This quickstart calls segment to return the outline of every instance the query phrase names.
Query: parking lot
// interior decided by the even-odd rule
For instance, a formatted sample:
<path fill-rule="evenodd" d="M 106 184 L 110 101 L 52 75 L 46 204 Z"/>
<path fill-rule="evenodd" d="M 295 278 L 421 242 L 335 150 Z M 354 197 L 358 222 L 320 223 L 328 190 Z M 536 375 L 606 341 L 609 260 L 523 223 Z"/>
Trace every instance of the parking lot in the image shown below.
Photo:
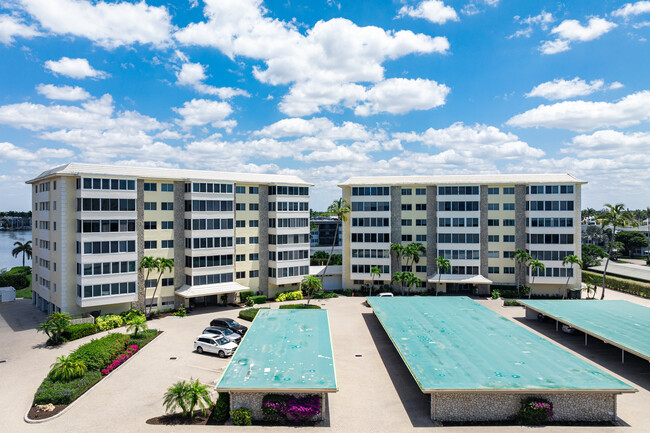
<path fill-rule="evenodd" d="M 162 335 L 83 397 L 61 417 L 41 424 L 28 424 L 23 421 L 36 389 L 56 357 L 70 352 L 91 338 L 75 341 L 53 349 L 43 347 L 46 336 L 36 332 L 35 326 L 46 317 L 32 307 L 30 301 L 20 301 L 0 305 L 0 360 L 7 360 L 0 364 L 0 414 L 5 432 L 139 432 L 144 431 L 197 432 L 211 430 L 234 432 L 244 428 L 231 426 L 187 426 L 163 427 L 144 424 L 146 420 L 163 414 L 163 394 L 172 383 L 182 379 L 197 378 L 207 384 L 216 384 L 229 360 L 206 354 L 200 355 L 192 350 L 193 339 L 217 316 L 237 318 L 238 309 L 228 307 L 197 310 L 185 318 L 167 317 L 149 322 L 150 327 L 165 331 Z M 329 422 L 317 429 L 344 432 L 402 432 L 435 429 L 429 417 L 429 396 L 422 394 L 371 310 L 363 304 L 364 298 L 342 298 L 314 301 L 329 311 L 337 374 L 340 391 L 329 397 Z M 647 363 L 631 356 L 621 365 L 619 350 L 595 341 L 585 348 L 582 337 L 556 333 L 554 324 L 523 321 L 524 310 L 519 307 L 503 308 L 500 301 L 485 300 L 481 302 L 525 327 L 537 332 L 639 389 L 639 393 L 620 396 L 618 402 L 619 427 L 545 427 L 544 432 L 610 432 L 647 432 L 650 425 L 650 368 Z M 524 427 L 449 427 L 454 432 L 506 432 L 525 431 Z M 273 431 L 297 431 L 291 427 L 272 427 Z M 245 431 L 255 431 L 261 428 L 252 427 Z"/>

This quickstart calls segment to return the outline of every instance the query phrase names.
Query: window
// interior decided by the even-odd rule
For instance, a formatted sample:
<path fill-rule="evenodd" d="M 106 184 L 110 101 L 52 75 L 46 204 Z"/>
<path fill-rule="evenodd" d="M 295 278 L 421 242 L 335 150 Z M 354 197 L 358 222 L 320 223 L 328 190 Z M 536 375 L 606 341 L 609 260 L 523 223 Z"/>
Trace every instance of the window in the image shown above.
<path fill-rule="evenodd" d="M 157 247 L 157 241 L 153 240 L 155 241 L 144 241 L 144 249 L 156 249 Z"/>
<path fill-rule="evenodd" d="M 426 226 L 427 219 L 416 219 L 416 226 Z"/>
<path fill-rule="evenodd" d="M 249 210 L 254 211 L 258 211 L 259 209 L 259 203 L 250 203 L 249 206 Z M 307 209 L 300 209 L 303 210 L 309 210 Z M 304 204 L 307 205 L 307 203 Z"/>
<path fill-rule="evenodd" d="M 246 277 L 246 272 L 244 271 L 238 271 L 240 272 L 236 272 L 236 279 L 245 279 Z"/>
<path fill-rule="evenodd" d="M 249 220 L 249 227 L 259 227 L 259 220 Z"/>
<path fill-rule="evenodd" d="M 154 211 L 157 210 L 157 203 L 155 202 L 144 202 L 144 209 L 145 211 L 150 210 Z"/>
<path fill-rule="evenodd" d="M 405 188 L 401 189 L 401 195 L 405 196 L 406 195 L 412 195 L 412 189 L 410 188 Z"/>
<path fill-rule="evenodd" d="M 515 209 L 515 204 L 513 203 L 504 203 L 503 206 L 503 210 L 514 211 Z"/>
<path fill-rule="evenodd" d="M 503 221 L 503 225 L 506 227 L 514 227 L 515 225 L 515 220 L 513 219 L 504 219 Z"/>
<path fill-rule="evenodd" d="M 488 267 L 488 273 L 491 274 L 499 274 L 499 267 Z"/>
<path fill-rule="evenodd" d="M 416 188 L 416 195 L 426 195 L 426 188 Z"/>
<path fill-rule="evenodd" d="M 249 278 L 258 278 L 259 276 L 259 270 L 253 270 L 249 271 Z"/>
<path fill-rule="evenodd" d="M 145 221 L 144 224 L 144 229 L 147 230 L 156 230 L 157 228 L 157 222 L 155 221 Z"/>
<path fill-rule="evenodd" d="M 488 203 L 488 210 L 491 211 L 498 211 L 499 209 L 499 203 Z"/>
<path fill-rule="evenodd" d="M 390 187 L 352 187 L 352 196 L 386 196 L 390 195 Z"/>
<path fill-rule="evenodd" d="M 259 194 L 259 187 L 251 187 L 253 186 L 249 187 L 249 194 Z"/>
<path fill-rule="evenodd" d="M 162 183 L 161 186 L 161 191 L 166 192 L 173 192 L 173 184 L 169 183 Z"/>
<path fill-rule="evenodd" d="M 506 195 L 514 195 L 515 193 L 515 188 L 513 187 L 504 187 L 503 190 L 503 194 Z"/>
<path fill-rule="evenodd" d="M 404 242 L 411 242 L 412 240 L 412 235 L 408 234 L 405 234 L 401 235 L 401 240 Z"/>
<path fill-rule="evenodd" d="M 515 274 L 515 268 L 513 267 L 504 267 L 503 269 L 503 273 L 506 274 Z"/>
<path fill-rule="evenodd" d="M 152 288 L 156 287 L 157 280 L 155 279 L 147 279 L 149 280 L 145 280 L 145 288 Z"/>
<path fill-rule="evenodd" d="M 404 226 L 412 226 L 412 220 L 410 219 L 402 219 L 401 221 L 401 225 Z"/>
<path fill-rule="evenodd" d="M 250 253 L 249 256 L 249 260 L 252 261 L 258 261 L 259 259 L 259 254 L 257 253 Z"/>
<path fill-rule="evenodd" d="M 404 211 L 411 211 L 412 209 L 412 204 L 401 204 L 401 210 Z"/>
<path fill-rule="evenodd" d="M 438 204 L 438 211 L 479 211 L 479 201 L 439 201 Z"/>
<path fill-rule="evenodd" d="M 173 286 L 174 284 L 174 279 L 172 278 L 162 278 L 161 281 L 161 286 Z"/>
<path fill-rule="evenodd" d="M 424 265 L 417 265 L 416 268 L 416 272 L 421 273 L 426 273 L 427 271 L 426 266 Z"/>
<path fill-rule="evenodd" d="M 438 195 L 479 195 L 479 186 L 445 186 L 443 187 L 438 187 Z"/>
<path fill-rule="evenodd" d="M 259 244 L 259 237 L 249 237 L 249 243 L 252 244 Z"/>
<path fill-rule="evenodd" d="M 235 210 L 240 211 L 245 211 L 246 209 L 246 204 L 244 203 L 236 203 L 235 206 Z"/>
<path fill-rule="evenodd" d="M 421 204 L 416 204 L 416 211 L 426 211 L 426 204 L 424 203 L 419 203 Z"/>
<path fill-rule="evenodd" d="M 416 242 L 426 242 L 427 238 L 427 236 L 422 234 L 418 234 L 420 235 L 416 235 Z"/>
<path fill-rule="evenodd" d="M 515 236 L 513 235 L 504 235 L 503 238 L 503 242 L 515 242 Z"/>
<path fill-rule="evenodd" d="M 503 256 L 503 258 L 510 259 L 514 258 L 515 254 L 515 252 L 513 251 L 504 251 Z"/>
<path fill-rule="evenodd" d="M 489 187 L 488 190 L 488 195 L 498 195 L 499 193 L 499 188 L 497 187 Z"/>
<path fill-rule="evenodd" d="M 53 224 L 53 230 L 55 231 L 57 230 L 56 226 L 57 228 L 56 223 L 56 221 L 54 221 Z"/>
<path fill-rule="evenodd" d="M 499 258 L 499 251 L 488 251 L 488 258 Z"/>
<path fill-rule="evenodd" d="M 162 221 L 161 224 L 161 229 L 166 230 L 172 230 L 173 228 L 173 221 Z"/>
<path fill-rule="evenodd" d="M 237 254 L 235 257 L 235 261 L 237 262 L 241 261 L 245 261 L 246 259 L 246 258 L 245 254 Z"/>
<path fill-rule="evenodd" d="M 161 210 L 166 211 L 172 211 L 173 209 L 173 202 L 162 202 L 161 205 Z"/>
<path fill-rule="evenodd" d="M 499 235 L 488 235 L 488 242 L 499 242 Z"/>
<path fill-rule="evenodd" d="M 162 240 L 161 243 L 161 248 L 166 249 L 166 248 L 170 249 L 173 248 L 173 240 Z"/>
<path fill-rule="evenodd" d="M 389 211 L 390 209 L 390 202 L 363 202 L 353 201 L 351 204 L 351 210 L 356 213 L 357 211 L 362 212 Z"/>
<path fill-rule="evenodd" d="M 488 226 L 499 226 L 499 220 L 497 219 L 488 219 Z"/>
<path fill-rule="evenodd" d="M 236 244 L 239 245 L 245 244 L 245 237 L 237 237 L 236 240 Z"/>
<path fill-rule="evenodd" d="M 237 220 L 236 223 L 236 227 L 239 228 L 245 228 L 246 226 L 246 221 L 244 220 Z"/>
<path fill-rule="evenodd" d="M 57 180 L 53 181 L 53 189 L 56 190 L 57 188 L 57 181 L 55 181 Z"/>
<path fill-rule="evenodd" d="M 144 185 L 144 191 L 157 191 L 157 184 L 155 183 L 149 183 L 145 182 Z"/>

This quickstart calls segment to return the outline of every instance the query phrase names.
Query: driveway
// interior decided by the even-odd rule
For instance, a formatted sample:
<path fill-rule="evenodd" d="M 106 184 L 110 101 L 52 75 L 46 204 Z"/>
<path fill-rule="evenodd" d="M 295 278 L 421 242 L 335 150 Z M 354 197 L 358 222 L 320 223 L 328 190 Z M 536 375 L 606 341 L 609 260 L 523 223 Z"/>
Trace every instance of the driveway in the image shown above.
<path fill-rule="evenodd" d="M 25 322 L 15 332 L 10 325 L 0 324 L 0 338 L 7 362 L 0 364 L 0 414 L 5 432 L 161 432 L 197 432 L 206 431 L 241 432 L 242 427 L 226 426 L 198 426 L 164 427 L 146 425 L 145 420 L 163 414 L 162 399 L 167 387 L 178 380 L 196 378 L 207 384 L 216 384 L 229 361 L 210 355 L 200 355 L 192 351 L 193 338 L 216 316 L 237 317 L 238 308 L 218 308 L 199 310 L 186 318 L 168 317 L 150 322 L 150 326 L 165 331 L 160 337 L 93 389 L 60 418 L 41 424 L 26 424 L 22 419 L 31 402 L 34 392 L 56 356 L 68 353 L 91 338 L 75 341 L 53 350 L 37 346 L 45 341 L 45 336 L 29 328 L 45 318 L 27 302 L 17 301 L 9 306 L 0 304 L 0 316 L 6 321 L 12 314 Z M 329 311 L 337 373 L 340 391 L 329 396 L 330 422 L 316 428 L 320 431 L 353 432 L 404 432 L 425 430 L 481 433 L 530 431 L 522 427 L 433 427 L 429 417 L 429 396 L 422 394 L 371 310 L 363 304 L 364 298 L 342 298 L 315 301 Z M 619 397 L 618 413 L 625 427 L 579 427 L 580 433 L 617 431 L 626 432 L 645 432 L 650 424 L 650 402 L 648 365 L 627 357 L 624 365 L 620 364 L 618 351 L 604 345 L 591 344 L 585 348 L 580 337 L 556 333 L 553 325 L 524 321 L 523 307 L 504 308 L 499 301 L 481 300 L 484 304 L 514 321 L 593 363 L 638 388 L 640 392 Z M 575 427 L 545 427 L 544 432 L 575 432 Z M 297 432 L 296 428 L 275 427 L 264 429 L 280 432 Z M 5 341 L 12 342 L 8 351 Z M 260 431 L 259 427 L 244 431 Z"/>

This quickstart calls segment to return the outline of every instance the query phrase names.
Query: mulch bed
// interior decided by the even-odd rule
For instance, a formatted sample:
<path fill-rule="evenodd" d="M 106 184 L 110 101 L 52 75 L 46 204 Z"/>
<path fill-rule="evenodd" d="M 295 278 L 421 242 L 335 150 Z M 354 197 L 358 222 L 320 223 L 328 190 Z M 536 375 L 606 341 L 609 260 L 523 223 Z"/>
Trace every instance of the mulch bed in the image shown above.
<path fill-rule="evenodd" d="M 538 426 L 534 426 L 532 427 L 549 426 L 614 426 L 621 425 L 616 421 L 563 421 L 551 421 Z M 488 421 L 446 422 L 440 422 L 440 426 L 450 427 L 453 426 L 516 426 L 521 425 L 512 421 L 505 420 L 501 421 Z"/>
<path fill-rule="evenodd" d="M 200 412 L 192 419 L 183 416 L 179 413 L 175 414 L 165 415 L 153 418 L 147 420 L 146 423 L 150 425 L 206 425 L 210 416 L 203 416 Z"/>
<path fill-rule="evenodd" d="M 149 318 L 146 320 L 152 320 L 159 319 L 170 316 L 172 316 L 175 314 L 172 312 L 168 312 L 166 313 L 162 313 L 154 315 L 153 315 Z"/>
<path fill-rule="evenodd" d="M 49 418 L 57 414 L 67 407 L 69 405 L 55 405 L 53 411 L 43 411 L 39 409 L 35 406 L 31 407 L 31 408 L 28 414 L 28 418 L 32 420 L 39 420 Z"/>

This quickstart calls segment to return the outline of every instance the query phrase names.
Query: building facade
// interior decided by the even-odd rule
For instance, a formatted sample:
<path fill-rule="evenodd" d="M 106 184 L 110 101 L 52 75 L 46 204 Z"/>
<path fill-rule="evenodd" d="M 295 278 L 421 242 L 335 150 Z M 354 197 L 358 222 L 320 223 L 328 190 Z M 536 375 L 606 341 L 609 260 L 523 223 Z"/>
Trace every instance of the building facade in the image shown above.
<path fill-rule="evenodd" d="M 339 224 L 336 218 L 332 217 L 312 217 L 311 222 L 314 226 L 310 233 L 311 241 L 310 243 L 312 247 L 331 247 L 334 241 L 334 245 L 340 247 L 342 244 L 342 237 L 343 225 Z"/>
<path fill-rule="evenodd" d="M 437 288 L 444 292 L 477 291 L 484 294 L 489 293 L 490 287 L 515 286 L 516 281 L 533 287 L 533 293 L 558 294 L 568 283 L 570 287 L 580 286 L 580 271 L 561 264 L 566 255 L 581 255 L 581 238 L 580 215 L 581 185 L 585 183 L 567 174 L 541 174 L 535 175 L 353 177 L 341 184 L 343 197 L 351 206 L 351 212 L 343 230 L 343 287 L 358 287 L 371 281 L 370 270 L 375 265 L 381 272 L 381 277 L 375 277 L 376 283 L 389 283 L 394 272 L 411 271 L 422 281 L 420 290 Z M 417 263 L 408 264 L 388 252 L 392 243 L 407 245 L 413 242 L 421 243 L 427 250 Z M 525 250 L 545 265 L 546 271 L 532 273 L 527 268 L 515 265 L 514 252 L 518 249 Z M 439 274 L 435 261 L 437 256 L 450 260 L 451 269 Z"/>
<path fill-rule="evenodd" d="M 33 301 L 42 311 L 91 312 L 115 312 L 149 305 L 156 309 L 167 309 L 175 306 L 232 301 L 237 292 L 252 289 L 268 295 L 297 286 L 309 270 L 309 184 L 294 176 L 224 173 L 206 171 L 106 166 L 74 163 L 52 169 L 27 182 L 32 186 L 33 226 Z M 175 265 L 160 275 L 156 270 L 138 272 L 139 264 L 144 256 L 171 259 Z"/>

